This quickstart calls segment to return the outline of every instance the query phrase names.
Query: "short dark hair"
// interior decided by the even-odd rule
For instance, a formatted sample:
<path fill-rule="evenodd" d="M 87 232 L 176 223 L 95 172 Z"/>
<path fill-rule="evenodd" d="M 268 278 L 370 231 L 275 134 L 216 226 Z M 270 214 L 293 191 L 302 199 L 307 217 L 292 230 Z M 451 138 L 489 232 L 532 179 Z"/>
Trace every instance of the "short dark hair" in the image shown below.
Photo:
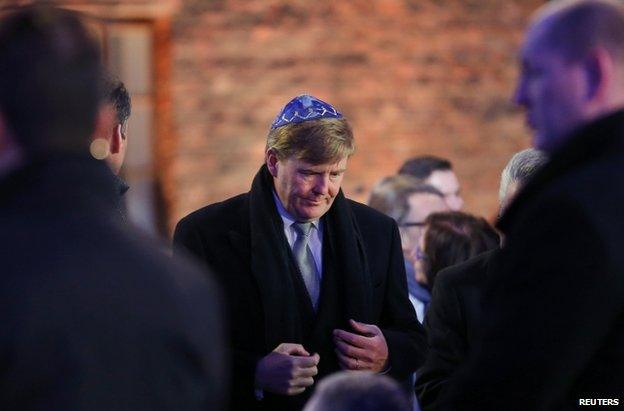
<path fill-rule="evenodd" d="M 0 109 L 17 144 L 27 153 L 54 150 L 87 150 L 94 128 L 101 98 L 101 84 L 102 72 L 98 44 L 81 21 L 79 15 L 75 12 L 43 5 L 32 5 L 14 8 L 0 20 Z"/>
<path fill-rule="evenodd" d="M 398 174 L 411 175 L 422 180 L 426 179 L 435 171 L 443 171 L 452 170 L 452 165 L 450 161 L 442 158 L 430 155 L 426 155 L 424 156 L 414 157 L 407 160 L 399 169 Z"/>
<path fill-rule="evenodd" d="M 123 82 L 122 82 L 117 78 L 108 74 L 105 79 L 105 94 L 106 102 L 114 107 L 115 109 L 117 123 L 125 126 L 126 123 L 131 114 L 131 98 Z"/>
<path fill-rule="evenodd" d="M 492 226 L 483 218 L 456 211 L 435 213 L 429 215 L 425 221 L 424 246 L 424 272 L 427 278 L 428 286 L 433 289 L 436 273 L 445 268 L 460 263 L 488 250 L 498 247 L 500 243 L 500 236 Z"/>

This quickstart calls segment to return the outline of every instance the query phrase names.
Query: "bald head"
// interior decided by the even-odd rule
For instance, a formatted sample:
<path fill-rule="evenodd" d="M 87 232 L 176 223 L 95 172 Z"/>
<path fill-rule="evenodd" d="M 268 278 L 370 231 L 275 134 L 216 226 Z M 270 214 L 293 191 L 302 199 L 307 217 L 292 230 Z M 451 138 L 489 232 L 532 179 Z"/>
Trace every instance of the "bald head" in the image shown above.
<path fill-rule="evenodd" d="M 530 30 L 539 31 L 544 46 L 559 51 L 564 58 L 570 62 L 579 60 L 586 56 L 591 50 L 597 47 L 604 47 L 615 58 L 621 62 L 624 61 L 624 4 L 616 0 L 566 0 L 562 1 L 551 1 L 537 11 L 533 20 Z"/>
<path fill-rule="evenodd" d="M 624 108 L 624 5 L 615 0 L 551 1 L 538 10 L 527 33 L 521 52 L 522 70 L 514 98 L 515 102 L 526 109 L 528 126 L 534 130 L 534 146 L 549 153 L 557 150 L 583 125 L 611 112 Z"/>

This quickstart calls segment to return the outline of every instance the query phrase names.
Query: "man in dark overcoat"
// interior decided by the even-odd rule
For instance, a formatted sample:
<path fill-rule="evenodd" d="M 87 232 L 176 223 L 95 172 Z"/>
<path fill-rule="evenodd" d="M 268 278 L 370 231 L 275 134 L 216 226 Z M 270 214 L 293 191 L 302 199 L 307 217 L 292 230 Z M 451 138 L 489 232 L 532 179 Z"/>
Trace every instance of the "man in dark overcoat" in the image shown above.
<path fill-rule="evenodd" d="M 148 240 L 133 232 L 121 222 L 116 207 L 119 193 L 114 174 L 104 161 L 95 160 L 88 152 L 92 134 L 100 124 L 110 124 L 101 108 L 101 71 L 98 46 L 76 13 L 44 6 L 29 6 L 4 12 L 0 28 L 0 410 L 222 410 L 226 377 L 222 326 L 216 286 L 207 275 L 188 263 L 174 261 Z"/>
<path fill-rule="evenodd" d="M 499 258 L 500 268 L 487 288 L 483 309 L 485 317 L 484 331 L 475 355 L 463 375 L 456 382 L 449 409 L 502 410 L 569 410 L 591 405 L 603 409 L 620 406 L 624 389 L 624 228 L 622 209 L 624 202 L 624 6 L 620 1 L 601 0 L 551 1 L 539 11 L 529 29 L 520 54 L 522 69 L 514 100 L 526 109 L 528 125 L 534 130 L 534 145 L 550 154 L 550 160 L 520 192 L 504 214 L 499 225 L 508 238 Z"/>
<path fill-rule="evenodd" d="M 354 151 L 353 134 L 347 121 L 334 107 L 310 95 L 302 95 L 289 102 L 275 120 L 268 135 L 264 164 L 255 177 L 249 192 L 203 208 L 182 219 L 175 230 L 174 243 L 191 251 L 215 271 L 224 287 L 229 310 L 230 345 L 233 364 L 233 392 L 232 409 L 301 410 L 315 381 L 338 369 L 365 370 L 387 374 L 405 381 L 425 357 L 423 333 L 408 298 L 398 229 L 393 220 L 368 207 L 345 198 L 340 188 L 349 157 Z"/>

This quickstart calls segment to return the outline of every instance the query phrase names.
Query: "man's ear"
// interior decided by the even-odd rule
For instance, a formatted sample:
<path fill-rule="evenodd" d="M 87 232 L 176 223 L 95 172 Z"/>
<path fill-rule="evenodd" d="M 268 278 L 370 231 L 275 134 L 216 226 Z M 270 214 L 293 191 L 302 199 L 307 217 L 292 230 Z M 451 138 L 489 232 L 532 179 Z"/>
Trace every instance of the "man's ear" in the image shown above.
<path fill-rule="evenodd" d="M 102 104 L 99 109 L 97 115 L 95 119 L 95 126 L 93 131 L 93 135 L 95 139 L 105 140 L 108 145 L 111 146 L 111 131 L 113 126 L 116 122 L 116 117 L 115 112 L 113 108 L 110 104 Z"/>
<path fill-rule="evenodd" d="M 274 150 L 272 149 L 268 149 L 265 156 L 265 161 L 268 169 L 271 174 L 273 177 L 277 177 L 278 174 L 279 160 Z"/>
<path fill-rule="evenodd" d="M 612 85 L 614 73 L 614 63 L 612 57 L 607 50 L 601 47 L 597 47 L 589 52 L 585 58 L 583 63 L 583 67 L 585 74 L 587 84 L 586 97 L 588 101 L 602 101 L 608 94 Z"/>
<path fill-rule="evenodd" d="M 120 152 L 123 143 L 122 126 L 121 124 L 118 124 L 113 127 L 111 132 L 110 151 L 112 154 L 116 154 Z"/>

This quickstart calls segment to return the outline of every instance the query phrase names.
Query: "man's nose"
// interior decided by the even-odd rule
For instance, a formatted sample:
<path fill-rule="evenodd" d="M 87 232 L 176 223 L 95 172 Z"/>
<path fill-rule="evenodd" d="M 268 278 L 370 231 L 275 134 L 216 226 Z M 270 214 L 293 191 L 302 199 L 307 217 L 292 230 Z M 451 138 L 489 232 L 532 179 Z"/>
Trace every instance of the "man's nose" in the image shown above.
<path fill-rule="evenodd" d="M 314 192 L 317 194 L 323 195 L 327 195 L 329 190 L 329 176 L 325 174 L 321 174 L 316 176 L 318 177 L 315 179 Z"/>

